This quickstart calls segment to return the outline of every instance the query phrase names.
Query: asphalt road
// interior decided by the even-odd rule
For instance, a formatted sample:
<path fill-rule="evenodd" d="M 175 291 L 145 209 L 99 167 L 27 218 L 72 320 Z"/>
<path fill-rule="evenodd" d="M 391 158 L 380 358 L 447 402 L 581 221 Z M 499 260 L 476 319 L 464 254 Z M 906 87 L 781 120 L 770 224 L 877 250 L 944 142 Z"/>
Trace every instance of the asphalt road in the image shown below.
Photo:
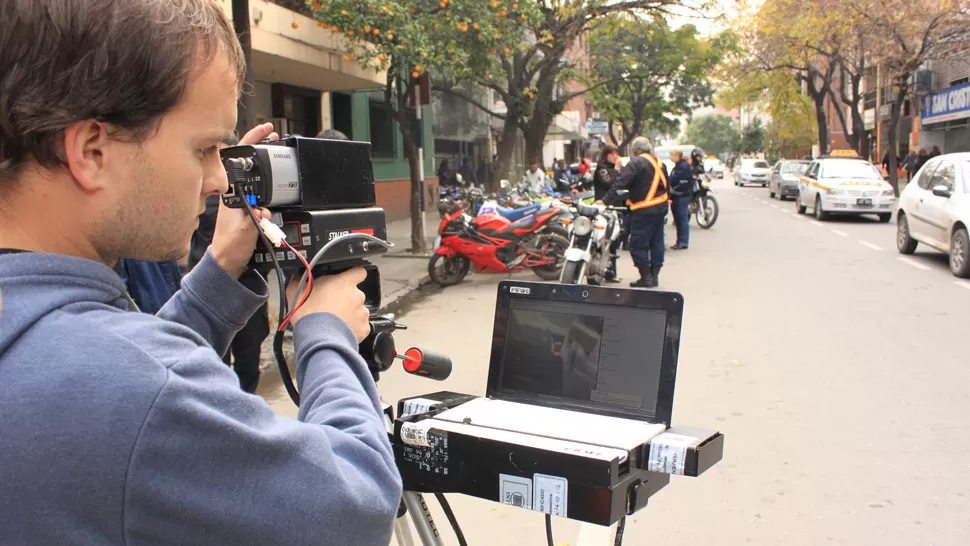
<path fill-rule="evenodd" d="M 715 428 L 726 434 L 724 461 L 699 478 L 678 477 L 628 522 L 624 544 L 945 545 L 970 544 L 970 393 L 970 335 L 967 308 L 970 303 L 970 284 L 950 276 L 944 255 L 922 250 L 904 259 L 895 250 L 895 226 L 870 219 L 838 219 L 823 223 L 796 214 L 793 202 L 770 200 L 766 188 L 735 188 L 728 179 L 716 183 L 722 213 L 714 229 L 703 231 L 693 224 L 690 250 L 668 253 L 660 288 L 684 294 L 686 307 L 673 416 L 674 423 Z M 496 284 L 503 276 L 471 275 L 463 284 L 434 292 L 398 319 L 410 329 L 396 334 L 399 352 L 415 343 L 453 356 L 454 374 L 445 383 L 434 383 L 394 371 L 381 378 L 380 390 L 387 401 L 444 389 L 484 395 Z M 545 544 L 542 514 L 452 494 L 452 503 L 470 544 Z M 597 529 L 554 517 L 555 544 L 590 544 Z M 432 509 L 447 544 L 457 544 L 440 510 Z M 631 260 L 625 253 L 620 271 L 626 282 L 635 278 Z M 293 414 L 280 399 L 268 393 L 282 411 Z M 673 242 L 672 226 L 668 225 L 668 244 Z M 515 277 L 536 280 L 530 272 Z"/>

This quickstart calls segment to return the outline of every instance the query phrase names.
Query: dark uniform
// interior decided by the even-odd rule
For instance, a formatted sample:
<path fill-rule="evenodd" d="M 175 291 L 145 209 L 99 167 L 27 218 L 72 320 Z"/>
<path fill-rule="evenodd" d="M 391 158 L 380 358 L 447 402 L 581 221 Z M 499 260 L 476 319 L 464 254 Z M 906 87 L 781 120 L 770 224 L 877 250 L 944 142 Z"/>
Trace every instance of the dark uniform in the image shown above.
<path fill-rule="evenodd" d="M 655 287 L 659 285 L 658 276 L 664 262 L 664 228 L 665 218 L 668 208 L 667 172 L 662 162 L 649 153 L 632 158 L 604 197 L 604 202 L 613 204 L 618 190 L 629 190 L 629 197 L 626 203 L 630 210 L 629 230 L 630 234 L 630 252 L 641 278 L 630 285 L 637 287 Z"/>
<path fill-rule="evenodd" d="M 613 163 L 607 161 L 603 161 L 598 163 L 596 170 L 593 176 L 593 188 L 596 201 L 602 201 L 619 176 L 619 172 Z M 620 278 L 617 275 L 616 265 L 618 258 L 618 251 L 622 243 L 625 239 L 627 235 L 626 231 L 629 220 L 628 213 L 623 219 L 622 225 L 624 231 L 617 240 L 611 243 L 610 252 L 610 265 L 604 277 L 607 282 L 619 282 Z"/>

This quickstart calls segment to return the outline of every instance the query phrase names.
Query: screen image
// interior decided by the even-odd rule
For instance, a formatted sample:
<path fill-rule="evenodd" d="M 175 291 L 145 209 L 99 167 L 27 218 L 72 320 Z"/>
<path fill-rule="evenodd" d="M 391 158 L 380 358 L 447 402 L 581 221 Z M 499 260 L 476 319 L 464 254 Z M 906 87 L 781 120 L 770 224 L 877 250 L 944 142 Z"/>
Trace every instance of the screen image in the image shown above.
<path fill-rule="evenodd" d="M 638 309 L 599 305 L 513 299 L 510 306 L 500 383 L 501 389 L 637 410 L 654 411 L 657 403 L 666 324 L 666 312 L 652 309 Z"/>

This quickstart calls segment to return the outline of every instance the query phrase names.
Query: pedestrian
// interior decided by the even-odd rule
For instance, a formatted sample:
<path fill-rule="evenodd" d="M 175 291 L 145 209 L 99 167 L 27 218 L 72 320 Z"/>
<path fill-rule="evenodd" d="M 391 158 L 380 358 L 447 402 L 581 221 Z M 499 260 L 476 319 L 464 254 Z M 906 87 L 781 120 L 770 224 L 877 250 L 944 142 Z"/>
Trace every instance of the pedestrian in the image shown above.
<path fill-rule="evenodd" d="M 602 201 L 619 175 L 619 170 L 615 167 L 620 158 L 618 147 L 607 143 L 601 150 L 593 180 L 593 190 L 596 201 Z M 610 248 L 610 264 L 604 276 L 605 282 L 618 283 L 622 280 L 618 275 L 617 270 L 618 252 L 627 234 L 626 227 L 629 223 L 629 215 L 627 211 L 624 216 L 622 223 L 623 230 L 617 240 L 612 242 Z"/>
<path fill-rule="evenodd" d="M 489 162 L 487 156 L 481 156 L 479 166 L 476 175 L 478 183 L 487 187 L 492 181 L 494 169 L 493 164 Z"/>
<path fill-rule="evenodd" d="M 918 154 L 915 163 L 915 168 L 914 172 L 918 173 L 925 164 L 929 161 L 930 157 L 928 152 L 925 147 L 919 147 Z"/>
<path fill-rule="evenodd" d="M 247 60 L 220 0 L 3 0 L 0 21 L 0 212 L 0 284 L 2 300 L 0 339 L 0 540 L 5 544 L 301 544 L 314 541 L 347 546 L 389 544 L 403 491 L 374 379 L 358 350 L 371 329 L 359 284 L 367 277 L 362 268 L 314 279 L 312 290 L 292 316 L 295 373 L 303 394 L 297 418 L 280 416 L 263 398 L 242 392 L 236 377 L 219 359 L 235 333 L 268 298 L 267 282 L 248 266 L 260 231 L 250 215 L 269 219 L 268 210 L 221 207 L 210 248 L 157 314 L 138 313 L 114 267 L 122 257 L 164 263 L 183 257 L 207 197 L 224 195 L 228 180 L 218 149 L 236 127 L 238 96 L 244 91 Z M 239 141 L 246 145 L 279 138 L 267 122 L 249 130 Z"/>
<path fill-rule="evenodd" d="M 463 185 L 470 187 L 476 187 L 478 183 L 476 172 L 472 164 L 471 158 L 467 156 L 463 158 L 459 171 L 463 179 Z"/>
<path fill-rule="evenodd" d="M 439 187 L 451 187 L 458 186 L 458 183 L 456 173 L 452 170 L 448 159 L 443 159 L 440 163 L 437 172 Z"/>
<path fill-rule="evenodd" d="M 563 192 L 569 191 L 574 181 L 574 178 L 570 168 L 564 159 L 560 159 L 555 165 L 553 178 L 556 191 Z"/>
<path fill-rule="evenodd" d="M 265 301 L 235 335 L 226 351 L 222 356 L 223 362 L 235 372 L 242 390 L 249 393 L 256 393 L 260 377 L 260 365 L 262 353 L 262 344 L 270 332 L 268 312 L 268 305 Z M 209 196 L 206 201 L 206 207 L 199 219 L 199 226 L 193 234 L 190 245 L 189 268 L 195 268 L 203 258 L 207 250 L 211 246 L 221 200 L 221 196 Z"/>
<path fill-rule="evenodd" d="M 669 193 L 671 197 L 672 212 L 677 233 L 677 243 L 670 248 L 673 250 L 686 250 L 689 245 L 690 220 L 689 207 L 693 198 L 694 186 L 694 171 L 683 156 L 683 152 L 675 149 L 670 152 L 670 159 L 675 165 L 669 176 Z"/>
<path fill-rule="evenodd" d="M 630 286 L 653 288 L 659 286 L 659 274 L 664 262 L 664 227 L 668 206 L 668 188 L 666 167 L 653 153 L 653 146 L 647 137 L 637 137 L 631 145 L 632 157 L 602 201 L 609 204 L 614 202 L 617 191 L 626 189 L 630 191 L 627 204 L 631 211 L 630 218 L 630 250 L 634 263 L 640 274 L 640 278 L 632 282 Z"/>
<path fill-rule="evenodd" d="M 530 167 L 525 176 L 527 184 L 530 190 L 537 194 L 542 193 L 545 186 L 545 174 L 540 167 L 540 163 L 538 160 L 534 160 L 530 163 Z"/>
<path fill-rule="evenodd" d="M 942 151 L 939 145 L 933 145 L 929 154 L 930 159 L 931 158 L 936 157 L 940 155 L 942 155 Z"/>
<path fill-rule="evenodd" d="M 907 174 L 907 182 L 911 181 L 913 176 L 916 172 L 916 168 L 917 155 L 915 151 L 911 150 L 910 149 L 903 161 L 904 168 Z"/>

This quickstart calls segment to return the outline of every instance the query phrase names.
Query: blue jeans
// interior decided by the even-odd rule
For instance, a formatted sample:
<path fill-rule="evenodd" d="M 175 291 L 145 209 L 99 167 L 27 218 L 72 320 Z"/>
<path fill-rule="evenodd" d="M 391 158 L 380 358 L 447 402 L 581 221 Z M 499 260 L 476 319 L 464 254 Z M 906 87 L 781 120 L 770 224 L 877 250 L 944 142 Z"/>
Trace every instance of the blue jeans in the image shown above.
<path fill-rule="evenodd" d="M 672 205 L 672 211 L 677 232 L 677 245 L 685 247 L 689 246 L 690 224 L 689 206 L 693 197 L 674 197 Z"/>
<path fill-rule="evenodd" d="M 631 214 L 629 218 L 630 244 L 630 252 L 635 265 L 641 272 L 651 266 L 661 267 L 664 262 L 664 230 L 665 214 Z"/>

